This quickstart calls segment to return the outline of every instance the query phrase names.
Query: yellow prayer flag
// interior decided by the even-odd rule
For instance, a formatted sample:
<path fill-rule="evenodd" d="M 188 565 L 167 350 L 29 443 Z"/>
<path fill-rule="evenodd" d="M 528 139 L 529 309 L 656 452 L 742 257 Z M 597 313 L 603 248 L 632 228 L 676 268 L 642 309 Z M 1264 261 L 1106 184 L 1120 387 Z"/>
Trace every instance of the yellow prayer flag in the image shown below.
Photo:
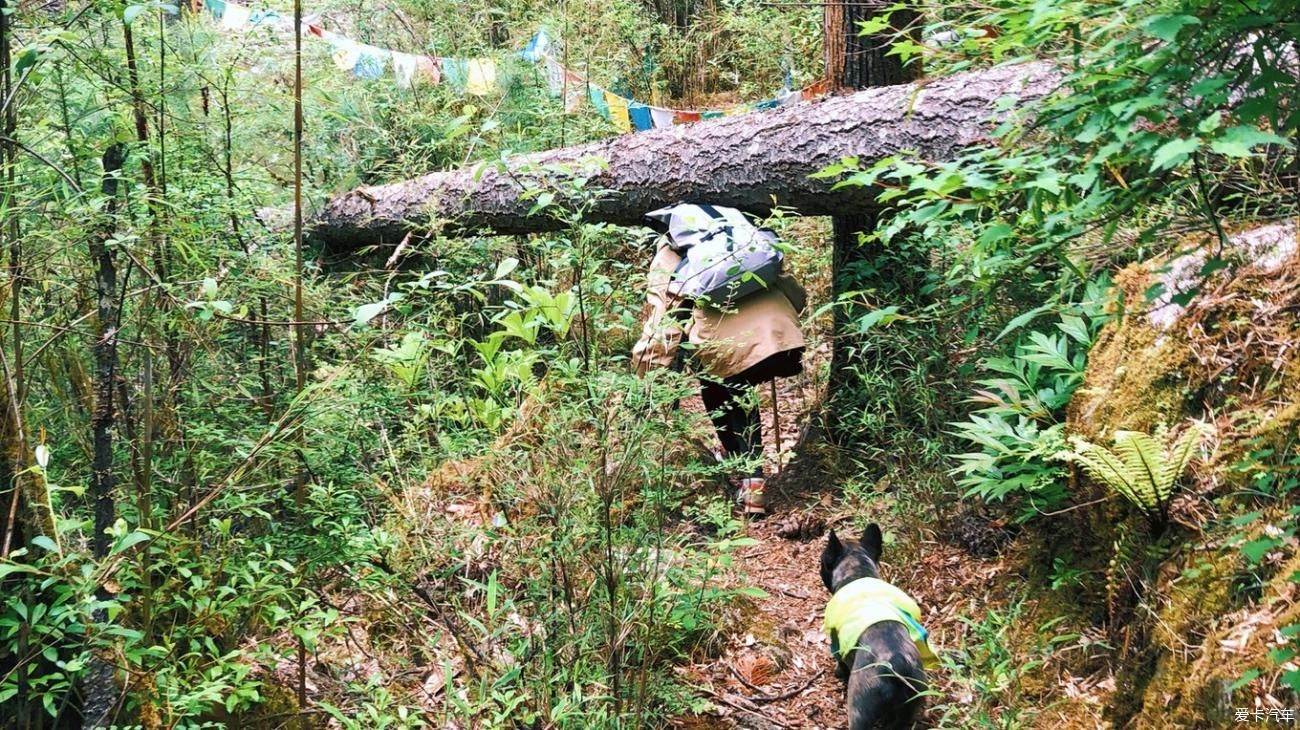
<path fill-rule="evenodd" d="M 496 66 L 494 61 L 490 59 L 469 59 L 466 65 L 466 84 L 465 88 L 467 93 L 480 96 L 487 95 L 496 89 Z"/>
<path fill-rule="evenodd" d="M 610 120 L 621 132 L 630 132 L 632 128 L 628 105 L 628 101 L 624 98 L 607 90 L 604 93 L 604 98 L 609 110 Z"/>

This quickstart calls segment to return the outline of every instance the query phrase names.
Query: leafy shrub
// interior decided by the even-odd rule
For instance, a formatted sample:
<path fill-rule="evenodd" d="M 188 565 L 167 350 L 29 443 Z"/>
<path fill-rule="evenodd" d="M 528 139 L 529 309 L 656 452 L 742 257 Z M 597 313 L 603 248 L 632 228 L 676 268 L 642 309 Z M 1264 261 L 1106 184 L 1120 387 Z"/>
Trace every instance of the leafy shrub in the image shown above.
<path fill-rule="evenodd" d="M 1020 520 L 1030 519 L 1038 512 L 1055 508 L 1065 499 L 1065 469 L 1053 458 L 1067 446 L 1063 435 L 1065 410 L 1071 397 L 1082 382 L 1089 347 L 1103 324 L 1110 319 L 1103 308 L 1110 282 L 1103 277 L 1089 284 L 1082 303 L 1067 306 L 1059 315 L 1053 332 L 1032 331 L 1017 342 L 1010 356 L 990 357 L 982 362 L 985 370 L 996 376 L 975 381 L 982 387 L 969 401 L 980 406 L 964 421 L 953 423 L 955 435 L 979 449 L 955 455 L 960 465 L 953 471 L 967 495 L 992 500 L 1023 499 Z M 1014 320 L 1003 334 L 1028 322 L 1031 315 L 1042 314 L 1042 308 Z"/>

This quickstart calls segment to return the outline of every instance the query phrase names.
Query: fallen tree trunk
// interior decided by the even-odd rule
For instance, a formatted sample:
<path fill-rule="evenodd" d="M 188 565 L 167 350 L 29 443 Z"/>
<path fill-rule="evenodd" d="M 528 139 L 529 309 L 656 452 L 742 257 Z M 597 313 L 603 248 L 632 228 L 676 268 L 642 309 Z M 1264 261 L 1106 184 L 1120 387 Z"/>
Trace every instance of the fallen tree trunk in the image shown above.
<path fill-rule="evenodd" d="M 849 95 L 673 128 L 624 135 L 598 143 L 514 157 L 502 165 L 435 173 L 406 181 L 360 188 L 331 199 L 312 223 L 310 238 L 332 250 L 344 251 L 375 244 L 396 244 L 411 232 L 441 228 L 444 233 L 489 232 L 515 234 L 557 229 L 561 224 L 547 213 L 529 213 L 537 201 L 525 190 L 546 185 L 544 166 L 574 165 L 587 158 L 603 159 L 608 165 L 590 179 L 590 188 L 610 191 L 589 210 L 588 219 L 618 224 L 641 224 L 645 211 L 684 200 L 706 200 L 763 215 L 776 204 L 810 216 L 853 213 L 873 206 L 876 191 L 857 186 L 832 190 L 834 180 L 810 179 L 809 175 L 851 155 L 866 163 L 909 149 L 929 160 L 947 160 L 964 147 L 980 141 L 1008 113 L 996 111 L 999 99 L 1012 97 L 1011 110 L 1053 92 L 1061 74 L 1049 63 L 1030 63 L 970 72 L 940 79 L 872 89 Z"/>

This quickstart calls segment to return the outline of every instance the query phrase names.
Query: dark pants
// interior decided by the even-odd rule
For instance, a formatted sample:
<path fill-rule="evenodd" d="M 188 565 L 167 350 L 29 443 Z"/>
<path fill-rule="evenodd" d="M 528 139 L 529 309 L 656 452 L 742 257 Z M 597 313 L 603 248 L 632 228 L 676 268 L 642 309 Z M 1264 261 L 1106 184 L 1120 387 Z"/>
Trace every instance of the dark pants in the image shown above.
<path fill-rule="evenodd" d="M 755 464 L 744 476 L 762 478 L 763 450 L 761 419 L 757 405 L 746 405 L 755 386 L 768 382 L 777 377 L 788 377 L 802 372 L 803 347 L 775 354 L 739 374 L 720 380 L 707 376 L 701 377 L 701 392 L 703 403 L 709 413 L 727 457 L 743 457 Z"/>

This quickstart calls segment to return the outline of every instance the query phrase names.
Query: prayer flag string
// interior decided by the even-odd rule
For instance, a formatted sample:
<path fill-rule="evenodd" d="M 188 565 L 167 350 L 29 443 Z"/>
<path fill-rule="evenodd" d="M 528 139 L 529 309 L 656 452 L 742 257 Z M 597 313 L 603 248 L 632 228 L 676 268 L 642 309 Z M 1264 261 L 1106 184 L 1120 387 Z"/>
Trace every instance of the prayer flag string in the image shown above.
<path fill-rule="evenodd" d="M 677 109 L 645 104 L 591 82 L 587 77 L 564 66 L 550 53 L 552 42 L 544 28 L 535 34 L 519 55 L 525 62 L 543 65 L 548 90 L 553 97 L 564 96 L 564 113 L 575 113 L 585 101 L 601 116 L 623 132 L 659 129 L 756 110 L 770 109 L 820 97 L 829 91 L 823 80 L 798 90 L 790 88 L 787 74 L 786 87 L 773 98 L 723 109 Z M 458 91 L 475 96 L 486 96 L 500 90 L 500 75 L 497 62 L 490 58 L 455 58 L 406 53 L 359 42 L 323 27 L 318 17 L 304 18 L 303 33 L 328 43 L 331 48 L 331 58 L 336 67 L 361 79 L 372 80 L 383 78 L 390 69 L 397 87 L 408 90 L 418 83 L 438 84 L 445 81 Z M 241 31 L 261 27 L 292 32 L 293 22 L 271 10 L 257 11 L 229 0 L 204 0 L 204 5 L 225 31 Z"/>

